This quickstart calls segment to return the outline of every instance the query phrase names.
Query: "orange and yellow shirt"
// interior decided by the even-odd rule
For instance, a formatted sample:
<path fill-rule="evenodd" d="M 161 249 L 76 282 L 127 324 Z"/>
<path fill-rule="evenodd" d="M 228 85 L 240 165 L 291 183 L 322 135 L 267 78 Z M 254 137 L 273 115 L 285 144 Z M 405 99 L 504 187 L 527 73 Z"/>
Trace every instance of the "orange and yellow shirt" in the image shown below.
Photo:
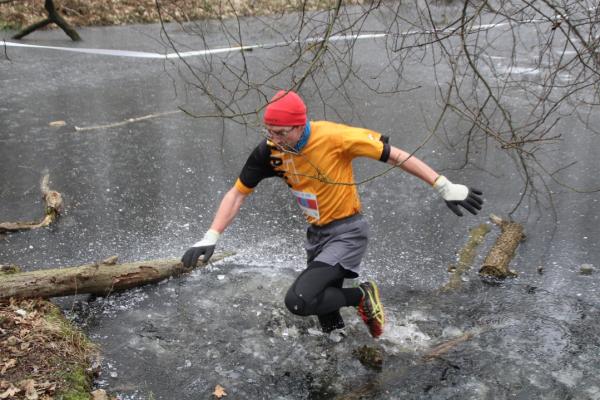
<path fill-rule="evenodd" d="M 385 162 L 389 159 L 390 148 L 388 138 L 374 131 L 326 121 L 310 121 L 308 141 L 298 154 L 283 151 L 266 139 L 261 142 L 250 155 L 235 185 L 240 192 L 250 194 L 262 179 L 277 176 L 281 177 L 290 188 L 310 224 L 323 225 L 361 212 L 361 205 L 353 175 L 352 160 L 358 157 L 367 157 Z"/>

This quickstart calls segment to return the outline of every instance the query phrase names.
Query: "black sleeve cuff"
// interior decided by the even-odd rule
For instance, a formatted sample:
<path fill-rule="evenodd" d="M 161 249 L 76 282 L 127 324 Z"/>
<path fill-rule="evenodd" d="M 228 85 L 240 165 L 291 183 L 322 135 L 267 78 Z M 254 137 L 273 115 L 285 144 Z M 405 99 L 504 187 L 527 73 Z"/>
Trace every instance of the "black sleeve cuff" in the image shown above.
<path fill-rule="evenodd" d="M 389 158 L 391 150 L 391 147 L 389 143 L 389 137 L 387 136 L 381 135 L 380 140 L 384 143 L 384 147 L 381 155 L 379 160 L 383 162 L 387 162 Z"/>

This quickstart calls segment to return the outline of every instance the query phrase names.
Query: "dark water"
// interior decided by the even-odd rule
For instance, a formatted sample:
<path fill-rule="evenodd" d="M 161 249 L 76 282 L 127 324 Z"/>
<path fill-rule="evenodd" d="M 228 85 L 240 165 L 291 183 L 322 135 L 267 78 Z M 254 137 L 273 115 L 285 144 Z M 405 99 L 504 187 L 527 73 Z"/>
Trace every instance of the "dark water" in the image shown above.
<path fill-rule="evenodd" d="M 538 197 L 529 196 L 513 217 L 524 225 L 527 236 L 511 265 L 520 276 L 492 286 L 479 280 L 476 270 L 498 234 L 496 227 L 487 236 L 461 288 L 450 292 L 438 291 L 449 279 L 447 270 L 467 240 L 469 229 L 486 221 L 489 212 L 504 216 L 513 209 L 523 189 L 521 176 L 511 157 L 491 144 L 475 154 L 468 168 L 456 170 L 463 162 L 461 123 L 450 117 L 446 134 L 458 145 L 451 149 L 438 139 L 431 140 L 416 154 L 453 180 L 482 188 L 486 207 L 480 216 L 457 219 L 429 187 L 397 170 L 360 187 L 365 214 L 371 225 L 371 243 L 363 264 L 363 276 L 379 282 L 388 318 L 385 335 L 374 343 L 353 310 L 345 309 L 346 331 L 322 336 L 314 319 L 291 316 L 282 303 L 284 292 L 305 264 L 302 246 L 305 222 L 280 181 L 263 182 L 219 243 L 219 250 L 235 251 L 235 256 L 181 278 L 105 298 L 65 298 L 56 300 L 100 346 L 105 359 L 97 385 L 115 392 L 123 399 L 208 399 L 218 383 L 234 399 L 418 398 L 439 399 L 600 399 L 598 232 L 599 195 L 576 193 L 549 181 L 550 198 L 541 190 Z M 0 66 L 0 159 L 0 221 L 32 220 L 42 215 L 38 186 L 43 170 L 49 171 L 52 187 L 64 195 L 67 208 L 59 223 L 49 229 L 8 235 L 0 241 L 0 264 L 18 264 L 29 269 L 76 265 L 118 254 L 122 261 L 177 257 L 202 236 L 222 195 L 229 188 L 259 136 L 237 124 L 176 114 L 103 130 L 76 132 L 73 126 L 92 126 L 169 110 L 185 103 L 201 109 L 208 101 L 185 92 L 175 65 L 151 60 L 10 48 Z M 410 151 L 422 144 L 437 115 L 435 82 L 428 78 L 433 69 L 415 61 L 403 71 L 407 78 L 422 85 L 409 94 L 377 97 L 351 82 L 353 109 L 335 95 L 324 109 L 308 84 L 305 95 L 314 120 L 325 117 L 371 127 L 391 136 L 391 142 Z M 578 161 L 561 176 L 578 187 L 599 187 L 597 160 L 598 138 L 577 119 L 565 116 L 555 128 L 566 134 L 563 141 L 546 147 L 540 158 L 555 168 Z M 160 51 L 158 27 L 81 29 L 85 47 Z M 381 67 L 380 40 L 357 44 L 357 64 L 368 73 Z M 384 356 L 381 371 L 361 364 L 354 352 L 363 345 L 378 347 Z M 287 56 L 286 48 L 254 51 L 246 61 L 275 65 Z M 59 32 L 39 32 L 30 37 L 30 43 L 72 46 Z M 359 178 L 368 177 L 386 168 L 378 162 L 359 160 L 355 168 Z M 438 344 L 457 340 L 438 358 L 423 358 Z M 590 276 L 580 275 L 581 264 L 592 264 L 596 270 Z M 393 75 L 380 75 L 381 84 L 393 84 Z M 239 56 L 229 55 L 222 59 L 239 66 Z M 49 127 L 50 121 L 66 120 L 65 127 Z M 210 43 L 219 44 L 222 36 L 216 29 Z M 590 126 L 600 127 L 597 116 L 591 115 Z M 260 38 L 263 26 L 248 37 Z M 186 41 L 187 33 L 178 32 L 177 40 Z M 521 97 L 514 96 L 517 116 Z M 246 102 L 258 106 L 258 98 Z"/>

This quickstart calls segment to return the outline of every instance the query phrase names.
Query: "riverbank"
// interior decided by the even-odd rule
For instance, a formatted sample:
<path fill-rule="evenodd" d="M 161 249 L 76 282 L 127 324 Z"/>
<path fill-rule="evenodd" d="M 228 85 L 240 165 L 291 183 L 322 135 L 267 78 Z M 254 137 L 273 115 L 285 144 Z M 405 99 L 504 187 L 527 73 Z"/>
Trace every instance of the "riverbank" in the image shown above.
<path fill-rule="evenodd" d="M 39 299 L 19 300 L 12 299 L 8 302 L 0 303 L 0 399 L 69 399 L 74 400 L 90 398 L 94 373 L 94 366 L 99 364 L 97 346 L 90 342 L 84 334 L 67 320 L 57 306 L 48 301 Z"/>
<path fill-rule="evenodd" d="M 130 0 L 107 1 L 93 0 L 88 1 L 80 0 L 55 0 L 55 5 L 61 14 L 74 26 L 97 26 L 151 23 L 159 22 L 161 15 L 164 22 L 186 22 L 204 19 L 215 19 L 230 18 L 236 16 L 253 16 L 332 8 L 336 2 L 332 0 L 295 0 L 291 1 L 275 0 L 257 0 L 253 1 L 243 0 L 224 1 L 216 0 L 181 0 L 160 4 L 160 16 L 155 0 L 142 0 L 138 1 Z M 41 1 L 33 0 L 15 1 L 0 5 L 0 29 L 12 29 L 17 30 L 35 23 L 48 17 Z M 344 5 L 361 4 L 363 0 L 346 1 Z"/>

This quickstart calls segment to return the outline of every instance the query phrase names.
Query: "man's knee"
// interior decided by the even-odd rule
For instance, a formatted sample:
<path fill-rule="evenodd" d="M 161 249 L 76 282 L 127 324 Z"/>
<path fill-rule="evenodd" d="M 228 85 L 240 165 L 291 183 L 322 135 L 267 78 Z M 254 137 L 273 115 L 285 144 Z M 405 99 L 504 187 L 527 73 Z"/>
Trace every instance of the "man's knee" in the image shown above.
<path fill-rule="evenodd" d="M 288 291 L 285 297 L 285 304 L 289 311 L 294 314 L 302 316 L 306 316 L 310 314 L 307 309 L 305 301 L 300 296 L 296 294 L 293 285 Z"/>
<path fill-rule="evenodd" d="M 317 261 L 313 261 L 309 265 L 307 269 L 298 277 L 288 291 L 285 297 L 285 304 L 291 313 L 302 316 L 316 315 L 318 304 L 322 301 L 323 293 L 327 286 L 334 285 L 338 280 L 343 283 L 343 274 L 339 275 L 340 266 L 335 267 L 325 263 Z"/>

